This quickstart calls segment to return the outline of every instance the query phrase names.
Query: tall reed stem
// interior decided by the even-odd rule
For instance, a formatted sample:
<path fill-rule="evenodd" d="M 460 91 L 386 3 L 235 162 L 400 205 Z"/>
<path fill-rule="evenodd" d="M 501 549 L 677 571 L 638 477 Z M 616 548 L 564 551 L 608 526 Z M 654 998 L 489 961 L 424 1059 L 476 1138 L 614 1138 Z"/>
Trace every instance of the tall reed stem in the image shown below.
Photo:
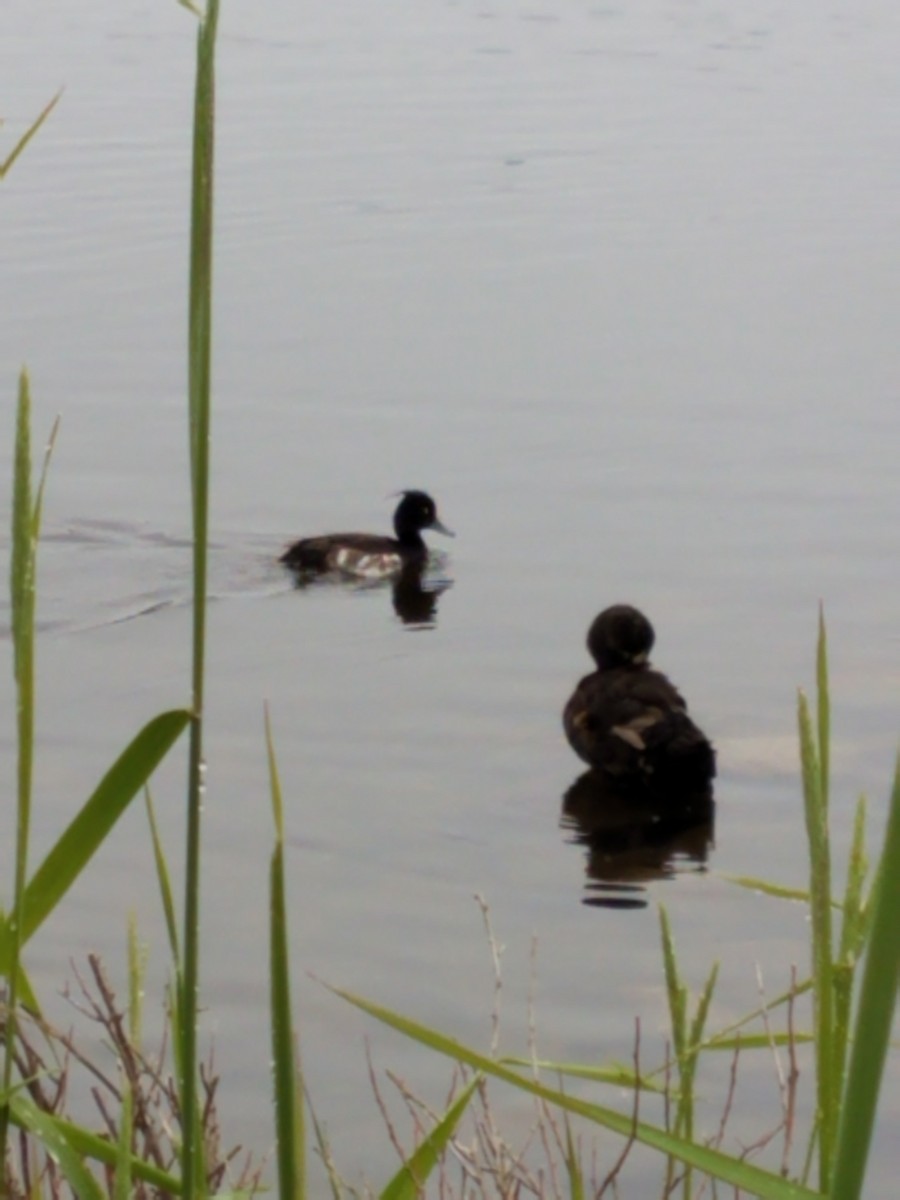
<path fill-rule="evenodd" d="M 12 544 L 10 588 L 14 675 L 17 698 L 17 815 L 13 898 L 10 924 L 11 946 L 2 1078 L 3 1102 L 0 1106 L 0 1152 L 3 1172 L 1 1194 L 8 1194 L 6 1173 L 10 1094 L 14 1058 L 21 952 L 25 919 L 25 897 L 31 812 L 35 705 L 34 665 L 37 550 L 46 473 L 58 425 L 54 424 L 47 447 L 36 499 L 32 497 L 31 460 L 31 401 L 28 375 L 24 368 L 20 374 L 18 394 L 12 508 Z"/>
<path fill-rule="evenodd" d="M 19 965 L 22 941 L 23 905 L 27 866 L 33 749 L 34 693 L 34 627 L 35 563 L 31 532 L 31 488 L 30 399 L 27 374 L 23 371 L 20 377 L 17 412 L 12 521 L 12 553 L 10 581 L 14 672 L 17 696 L 18 759 L 17 764 L 17 824 L 11 928 L 12 938 L 12 959 L 8 985 L 3 1080 L 4 1103 L 0 1109 L 0 1150 L 4 1162 L 3 1195 L 8 1194 L 6 1171 L 10 1092 L 15 1048 Z"/>
<path fill-rule="evenodd" d="M 199 951 L 201 817 L 204 789 L 203 728 L 207 582 L 210 408 L 214 116 L 214 61 L 219 1 L 210 0 L 198 30 L 193 135 L 189 321 L 189 409 L 193 528 L 192 716 L 189 745 L 183 971 L 180 997 L 183 1196 L 190 1200 L 203 1185 L 198 1177 L 199 1145 L 197 1113 L 197 1017 Z"/>

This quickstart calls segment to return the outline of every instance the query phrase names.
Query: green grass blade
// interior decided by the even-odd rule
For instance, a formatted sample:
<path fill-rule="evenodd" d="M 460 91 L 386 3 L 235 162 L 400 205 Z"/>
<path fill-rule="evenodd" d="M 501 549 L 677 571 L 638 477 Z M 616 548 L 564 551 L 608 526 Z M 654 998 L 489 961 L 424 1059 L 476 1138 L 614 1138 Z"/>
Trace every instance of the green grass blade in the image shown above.
<path fill-rule="evenodd" d="M 817 720 L 821 802 L 826 821 L 829 804 L 830 746 L 830 704 L 827 657 L 827 638 L 823 607 L 820 602 L 819 611 L 816 660 L 817 670 Z"/>
<path fill-rule="evenodd" d="M 2 1095 L 9 1097 L 12 1083 L 21 949 L 25 941 L 25 890 L 30 829 L 34 739 L 34 631 L 36 576 L 36 541 L 33 532 L 31 482 L 31 397 L 27 371 L 20 372 L 17 406 L 13 478 L 10 584 L 11 621 L 13 648 L 13 665 L 17 705 L 17 791 L 15 851 L 11 913 L 3 925 L 8 957 L 6 973 L 10 981 L 7 1002 L 8 1017 L 5 1023 Z M 0 1164 L 6 1164 L 10 1113 L 8 1102 L 4 1100 L 0 1105 Z"/>
<path fill-rule="evenodd" d="M 857 1200 L 861 1197 L 882 1075 L 888 1051 L 900 977 L 900 939 L 897 935 L 897 915 L 900 910 L 900 764 L 898 760 L 877 885 L 874 896 L 871 929 L 861 985 L 855 1029 L 837 1138 L 832 1194 L 842 1200 Z"/>
<path fill-rule="evenodd" d="M 268 711 L 265 711 L 265 731 L 275 834 L 275 841 L 270 870 L 270 1000 L 275 1097 L 276 1141 L 280 1200 L 297 1200 L 305 1195 L 305 1131 L 303 1126 L 302 1079 L 296 1053 L 292 1017 L 284 861 L 284 827 L 282 795 Z"/>
<path fill-rule="evenodd" d="M 151 794 L 148 787 L 145 791 L 145 804 L 150 830 L 157 876 L 171 955 L 177 972 L 180 964 L 179 937 L 170 874 L 156 819 Z"/>
<path fill-rule="evenodd" d="M 812 1033 L 795 1032 L 791 1033 L 779 1033 L 774 1031 L 767 1034 L 740 1035 L 733 1037 L 714 1037 L 702 1043 L 701 1048 L 706 1051 L 727 1051 L 732 1053 L 738 1049 L 742 1052 L 758 1049 L 770 1050 L 772 1046 L 784 1046 L 806 1044 L 814 1040 Z"/>
<path fill-rule="evenodd" d="M 869 866 L 865 841 L 867 807 L 865 797 L 860 795 L 855 813 L 854 828 L 848 865 L 847 879 L 842 906 L 843 915 L 839 951 L 839 958 L 853 964 L 862 949 L 866 929 L 864 892 Z"/>
<path fill-rule="evenodd" d="M 58 1164 L 67 1182 L 79 1200 L 106 1200 L 105 1194 L 84 1164 L 82 1156 L 72 1144 L 60 1124 L 38 1108 L 27 1093 L 19 1092 L 10 1102 L 17 1124 L 34 1134 Z M 115 1157 L 117 1153 L 116 1146 L 110 1146 Z"/>
<path fill-rule="evenodd" d="M 140 1052 L 142 1040 L 142 1002 L 147 956 L 146 946 L 142 945 L 139 938 L 136 919 L 133 913 L 130 913 L 128 923 L 128 1034 L 131 1044 Z"/>
<path fill-rule="evenodd" d="M 15 680 L 20 687 L 33 645 L 34 558 L 33 551 L 31 482 L 30 384 L 27 371 L 23 370 L 19 378 L 14 458 L 10 587 Z"/>
<path fill-rule="evenodd" d="M 744 1029 L 745 1026 L 784 1005 L 790 1002 L 792 998 L 797 997 L 812 989 L 812 979 L 806 979 L 787 991 L 782 993 L 769 1002 L 764 1007 L 758 1007 L 711 1036 L 700 1048 L 714 1047 L 723 1043 L 723 1039 Z M 663 1073 L 666 1069 L 664 1064 L 661 1068 L 649 1073 L 651 1076 Z M 689 1047 L 689 1051 L 694 1048 Z"/>
<path fill-rule="evenodd" d="M 54 422 L 45 450 L 40 477 L 32 511 L 31 532 L 33 540 L 37 542 L 40 532 L 43 505 L 43 501 L 50 463 L 58 434 L 61 419 L 57 417 Z"/>
<path fill-rule="evenodd" d="M 18 1005 L 25 1008 L 34 1015 L 41 1015 L 42 1009 L 31 983 L 30 979 L 21 962 L 19 966 L 16 992 Z"/>
<path fill-rule="evenodd" d="M 813 964 L 813 1004 L 816 1050 L 817 1124 L 819 1132 L 819 1183 L 824 1190 L 828 1189 L 839 1101 L 835 1069 L 831 873 L 826 804 L 822 788 L 821 760 L 816 748 L 809 706 L 805 695 L 801 691 L 798 702 L 798 723 L 800 738 L 805 814 L 810 856 L 810 906 Z"/>
<path fill-rule="evenodd" d="M 680 980 L 677 968 L 677 961 L 671 927 L 665 907 L 660 905 L 659 912 L 666 985 L 675 1052 L 677 1057 L 682 1058 L 686 1045 L 686 1006 L 687 998 L 686 989 Z"/>
<path fill-rule="evenodd" d="M 834 1086 L 839 1097 L 843 1091 L 847 1058 L 849 1049 L 852 1003 L 857 963 L 864 944 L 867 928 L 867 915 L 863 895 L 868 868 L 865 844 L 865 825 L 866 809 L 865 798 L 860 796 L 856 809 L 853 834 L 842 906 L 842 919 L 838 958 L 833 968 L 834 990 L 834 1041 L 835 1053 Z"/>
<path fill-rule="evenodd" d="M 380 1200 L 414 1200 L 421 1195 L 427 1181 L 448 1143 L 480 1082 L 478 1075 L 468 1084 L 443 1116 L 380 1194 Z"/>
<path fill-rule="evenodd" d="M 688 1048 L 678 1065 L 681 1083 L 677 1105 L 677 1131 L 692 1141 L 694 1137 L 694 1081 L 707 1018 L 718 975 L 718 963 L 714 963 L 697 1005 L 696 1012 L 689 1031 Z M 688 1198 L 693 1194 L 691 1167 L 686 1167 L 682 1187 L 684 1196 Z"/>
<path fill-rule="evenodd" d="M 173 710 L 154 717 L 136 736 L 111 767 L 88 800 L 40 865 L 25 890 L 22 932 L 26 941 L 50 914 L 78 877 L 134 796 L 144 785 L 189 722 L 189 714 L 183 710 Z M 8 921 L 0 933 L 0 971 L 7 972 L 12 961 Z"/>
<path fill-rule="evenodd" d="M 571 1125 L 567 1112 L 564 1119 L 566 1138 L 565 1160 L 569 1184 L 569 1192 L 570 1200 L 585 1200 L 585 1189 L 583 1176 L 574 1140 L 572 1136 Z"/>
<path fill-rule="evenodd" d="M 90 1159 L 114 1168 L 118 1160 L 118 1147 L 107 1138 L 99 1136 L 70 1121 L 47 1114 L 43 1114 L 74 1151 L 84 1159 Z M 139 1179 L 166 1194 L 181 1195 L 180 1181 L 176 1177 L 152 1164 L 133 1156 L 130 1168 L 133 1178 Z M 30 1117 L 20 1112 L 18 1095 L 11 1102 L 13 1121 L 22 1129 L 30 1129 Z"/>
<path fill-rule="evenodd" d="M 197 31 L 193 134 L 189 291 L 188 366 L 188 407 L 193 529 L 192 662 L 192 719 L 189 746 L 185 852 L 183 964 L 180 973 L 180 1090 L 182 1121 L 182 1173 L 186 1200 L 205 1193 L 205 1178 L 200 1161 L 203 1149 L 198 1135 L 199 1121 L 197 1066 L 197 1013 L 199 988 L 201 828 L 204 762 L 203 751 L 206 633 L 211 386 L 214 107 L 215 87 L 215 52 L 219 7 L 218 0 L 209 0 Z"/>
<path fill-rule="evenodd" d="M 722 1152 L 688 1142 L 646 1122 L 634 1122 L 633 1117 L 602 1106 L 590 1103 L 545 1086 L 438 1032 L 344 990 L 331 987 L 332 992 L 391 1028 L 437 1052 L 547 1101 L 554 1105 L 658 1150 L 764 1200 L 822 1200 L 821 1194 L 751 1164 L 737 1160 Z"/>
<path fill-rule="evenodd" d="M 60 89 L 42 111 L 26 132 L 18 141 L 11 152 L 0 164 L 0 181 L 2 181 L 10 170 L 15 162 L 52 112 L 61 97 L 63 89 Z"/>
<path fill-rule="evenodd" d="M 776 898 L 807 902 L 809 898 L 809 890 L 781 885 L 755 877 L 739 876 L 721 872 L 719 877 L 737 886 L 762 893 Z"/>
<path fill-rule="evenodd" d="M 605 1066 L 591 1066 L 583 1064 L 531 1059 L 512 1056 L 504 1056 L 499 1060 L 502 1064 L 550 1072 L 565 1077 L 579 1078 L 611 1085 L 617 1088 L 632 1090 L 637 1089 L 662 1095 L 666 1090 L 664 1086 L 656 1083 L 648 1077 L 636 1075 L 633 1069 L 620 1064 L 612 1064 Z"/>

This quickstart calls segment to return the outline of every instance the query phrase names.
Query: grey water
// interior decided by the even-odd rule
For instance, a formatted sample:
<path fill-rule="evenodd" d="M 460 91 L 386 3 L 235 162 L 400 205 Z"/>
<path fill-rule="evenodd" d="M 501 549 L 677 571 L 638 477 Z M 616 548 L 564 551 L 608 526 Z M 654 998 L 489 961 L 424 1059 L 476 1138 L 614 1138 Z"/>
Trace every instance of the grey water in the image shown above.
<path fill-rule="evenodd" d="M 727 874 L 806 883 L 795 730 L 796 686 L 811 688 L 818 602 L 825 604 L 832 658 L 835 834 L 841 868 L 856 795 L 868 793 L 873 837 L 880 831 L 897 738 L 900 665 L 897 447 L 900 283 L 900 14 L 885 2 L 540 3 L 446 0 L 247 5 L 225 0 L 219 46 L 211 585 L 203 923 L 205 1031 L 214 1035 L 229 1131 L 260 1153 L 270 1148 L 266 951 L 267 877 L 272 835 L 261 712 L 270 707 L 285 797 L 297 1014 L 310 1090 L 347 1176 L 386 1181 L 394 1161 L 368 1082 L 364 1047 L 438 1102 L 450 1070 L 342 1005 L 318 980 L 347 987 L 486 1049 L 495 984 L 477 893 L 503 946 L 502 1049 L 525 1052 L 531 988 L 541 1056 L 570 1061 L 629 1060 L 639 1013 L 645 1064 L 662 1059 L 666 1023 L 656 906 L 667 904 L 687 980 L 698 989 L 715 957 L 723 966 L 711 1024 L 722 1027 L 759 1004 L 757 966 L 771 997 L 807 968 L 804 910 L 736 887 Z M 60 106 L 2 183 L 0 361 L 7 399 L 0 415 L 0 550 L 7 551 L 15 379 L 23 361 L 31 369 L 38 445 L 57 413 L 63 417 L 48 487 L 39 574 L 39 713 L 34 862 L 51 843 L 127 740 L 156 711 L 188 701 L 190 536 L 184 388 L 193 18 L 172 1 L 6 3 L 0 54 L 6 148 L 63 84 Z M 561 809 L 582 771 L 560 732 L 563 700 L 588 665 L 583 638 L 593 615 L 617 600 L 642 606 L 658 630 L 654 661 L 677 681 L 718 750 L 717 808 L 709 830 L 633 859 L 592 856 Z M 150 1006 L 166 973 L 165 942 L 145 817 L 137 804 L 27 954 L 38 990 L 52 994 L 89 949 L 120 968 L 130 910 L 151 948 Z M 275 560 L 290 537 L 348 528 L 387 530 L 397 488 L 429 489 L 456 540 L 433 539 L 432 597 L 405 622 L 390 588 L 294 587 Z M 734 1135 L 752 1142 L 778 1115 L 772 1065 L 753 1062 Z M 161 825 L 177 873 L 183 822 L 183 747 L 153 781 Z M 900 1095 L 892 1070 L 868 1196 L 892 1196 L 890 1128 Z M 5 792 L 13 794 L 14 707 L 6 608 L 0 731 Z M 528 1130 L 528 1103 L 498 1090 L 497 1103 L 511 1129 Z M 714 1092 L 699 1121 L 712 1135 L 721 1112 Z M 10 865 L 13 809 L 6 803 L 2 837 Z"/>

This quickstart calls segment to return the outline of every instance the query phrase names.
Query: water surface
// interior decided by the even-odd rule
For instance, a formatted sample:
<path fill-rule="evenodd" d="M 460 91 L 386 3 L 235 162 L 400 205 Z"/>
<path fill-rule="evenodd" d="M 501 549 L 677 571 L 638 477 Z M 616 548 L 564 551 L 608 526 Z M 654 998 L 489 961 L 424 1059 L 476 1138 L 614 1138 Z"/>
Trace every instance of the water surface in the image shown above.
<path fill-rule="evenodd" d="M 698 988 L 714 955 L 723 961 L 713 1021 L 720 1026 L 757 1004 L 757 962 L 772 996 L 807 962 L 803 913 L 731 887 L 726 872 L 805 882 L 794 729 L 795 686 L 810 683 L 817 602 L 825 600 L 833 653 L 836 837 L 845 847 L 854 796 L 867 790 L 878 829 L 896 742 L 900 646 L 897 628 L 897 239 L 900 16 L 883 3 L 696 5 L 392 3 L 301 6 L 224 4 L 219 77 L 215 389 L 203 985 L 238 1138 L 262 1150 L 269 1145 L 264 921 L 270 835 L 261 704 L 270 703 L 286 799 L 297 1004 L 311 1089 L 348 1175 L 387 1179 L 393 1159 L 370 1093 L 361 1041 L 438 1102 L 448 1070 L 364 1022 L 309 978 L 308 970 L 487 1047 L 494 982 L 475 892 L 486 898 L 504 953 L 504 1049 L 524 1050 L 532 936 L 537 940 L 536 1006 L 541 1053 L 563 1059 L 629 1059 L 636 1012 L 651 1062 L 661 1055 L 665 1020 L 655 904 L 668 905 L 687 977 Z M 20 362 L 32 370 L 38 432 L 62 413 L 40 566 L 39 729 L 35 855 L 48 846 L 139 723 L 188 697 L 189 528 L 184 406 L 185 290 L 193 22 L 174 2 L 31 6 L 12 0 L 0 53 L 8 140 L 65 84 L 61 106 L 3 184 L 1 357 L 10 403 Z M 560 822 L 564 797 L 582 773 L 559 730 L 563 699 L 587 666 L 583 633 L 600 607 L 624 599 L 645 608 L 658 628 L 655 661 L 675 678 L 720 751 L 715 826 L 628 883 L 637 904 L 599 905 L 589 853 Z M 432 622 L 402 622 L 388 589 L 294 588 L 273 559 L 290 537 L 335 528 L 388 529 L 393 491 L 425 486 L 457 534 L 434 573 L 453 585 L 438 596 Z M 143 815 L 135 808 L 28 954 L 36 980 L 48 992 L 89 948 L 121 964 L 126 910 L 136 910 L 161 979 L 165 945 Z M 174 867 L 178 867 L 184 763 L 176 754 L 153 785 Z M 773 1122 L 769 1065 L 750 1069 L 739 1136 L 749 1141 Z M 0 746 L 12 749 L 12 691 L 0 691 Z M 528 1127 L 528 1106 L 506 1097 L 508 1121 Z M 10 454 L 0 455 L 0 496 L 9 496 Z M 883 1176 L 866 1194 L 894 1194 Z"/>

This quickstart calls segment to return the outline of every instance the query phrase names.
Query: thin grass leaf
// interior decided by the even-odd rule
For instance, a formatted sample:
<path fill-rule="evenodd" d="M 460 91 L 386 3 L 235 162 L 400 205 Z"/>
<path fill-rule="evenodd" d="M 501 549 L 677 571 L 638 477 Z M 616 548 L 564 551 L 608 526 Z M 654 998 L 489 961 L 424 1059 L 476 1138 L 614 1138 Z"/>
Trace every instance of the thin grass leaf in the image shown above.
<path fill-rule="evenodd" d="M 142 1001 L 147 955 L 146 948 L 140 943 L 135 915 L 132 911 L 129 915 L 128 928 L 128 1030 L 129 1040 L 136 1049 L 140 1051 L 142 1039 Z"/>
<path fill-rule="evenodd" d="M 851 1015 L 855 976 L 855 967 L 848 962 L 837 962 L 833 965 L 832 974 L 834 1027 L 833 1032 L 834 1061 L 832 1078 L 837 1097 L 836 1107 L 843 1089 L 847 1057 L 849 1050 Z M 839 1112 L 836 1111 L 835 1120 L 839 1119 Z"/>
<path fill-rule="evenodd" d="M 687 1051 L 677 1064 L 680 1077 L 680 1088 L 677 1102 L 676 1131 L 693 1142 L 694 1136 L 694 1084 L 700 1049 Z M 700 998 L 689 1032 L 688 1045 L 695 1048 L 701 1045 L 706 1021 L 718 973 L 718 963 L 714 963 Z M 685 1168 L 682 1186 L 683 1194 L 689 1200 L 692 1194 L 692 1170 L 689 1166 Z"/>
<path fill-rule="evenodd" d="M 151 794 L 149 788 L 145 788 L 145 805 L 150 829 L 156 869 L 171 956 L 177 971 L 180 961 L 179 938 L 170 873 L 159 833 Z"/>
<path fill-rule="evenodd" d="M 98 1135 L 70 1121 L 47 1114 L 43 1114 L 74 1151 L 84 1159 L 90 1159 L 114 1168 L 118 1157 L 118 1147 L 107 1138 Z M 181 1183 L 175 1176 L 133 1155 L 130 1168 L 134 1178 L 139 1179 L 166 1194 L 181 1195 Z M 30 1128 L 29 1123 L 18 1110 L 18 1098 L 14 1097 L 11 1105 L 13 1120 L 20 1128 Z"/>
<path fill-rule="evenodd" d="M 32 1014 L 40 1016 L 42 1009 L 27 973 L 20 960 L 17 976 L 16 996 L 18 1006 L 23 1008 Z"/>
<path fill-rule="evenodd" d="M 183 983 L 176 969 L 176 978 L 167 983 L 165 991 L 167 1002 L 167 1018 L 172 1032 L 171 1045 L 175 1077 L 180 1078 L 183 1067 L 180 1056 L 182 1041 L 182 1014 L 180 1005 L 183 992 Z"/>
<path fill-rule="evenodd" d="M 59 100 L 64 89 L 61 88 L 46 106 L 28 129 L 17 142 L 10 153 L 0 164 L 0 181 L 2 181 L 11 169 L 15 162 L 52 112 Z"/>
<path fill-rule="evenodd" d="M 682 1057 L 686 1044 L 686 1012 L 687 992 L 679 977 L 671 927 L 665 907 L 660 904 L 659 913 L 666 985 L 673 1039 L 676 1055 Z"/>
<path fill-rule="evenodd" d="M 882 1076 L 889 1046 L 900 978 L 900 939 L 897 935 L 897 914 L 900 910 L 900 762 L 898 758 L 873 907 L 872 923 L 859 998 L 855 1029 L 838 1131 L 831 1195 L 844 1200 L 858 1200 L 862 1193 Z"/>
<path fill-rule="evenodd" d="M 275 840 L 270 871 L 270 1008 L 275 1096 L 276 1141 L 279 1195 L 282 1200 L 293 1200 L 305 1196 L 305 1131 L 303 1126 L 302 1079 L 296 1053 L 296 1043 L 292 1020 L 284 861 L 284 825 L 282 796 L 268 708 L 265 712 L 265 729 L 271 797 L 275 829 Z"/>
<path fill-rule="evenodd" d="M 809 893 L 808 889 L 789 887 L 754 877 L 734 875 L 726 872 L 717 872 L 719 878 L 743 888 L 759 892 L 773 897 L 795 901 L 808 902 L 809 898 Z"/>
<path fill-rule="evenodd" d="M 565 1161 L 568 1175 L 570 1200 L 584 1200 L 585 1196 L 584 1181 L 577 1152 L 571 1130 L 571 1124 L 568 1114 L 563 1113 L 566 1139 Z"/>
<path fill-rule="evenodd" d="M 742 1030 L 752 1021 L 761 1019 L 764 1014 L 769 1014 L 777 1008 L 786 1004 L 793 998 L 803 994 L 812 989 L 812 979 L 807 979 L 772 1000 L 764 1008 L 760 1006 L 710 1037 L 699 1049 L 710 1047 L 721 1042 L 723 1038 Z M 666 1069 L 665 1063 L 661 1067 L 649 1073 L 652 1076 L 663 1073 Z M 695 1048 L 689 1047 L 689 1053 Z"/>
<path fill-rule="evenodd" d="M 689 1032 L 688 1042 L 683 1061 L 678 1063 L 682 1081 L 681 1090 L 683 1094 L 693 1100 L 693 1084 L 696 1073 L 696 1067 L 703 1044 L 704 1031 L 718 975 L 719 965 L 716 961 L 712 967 L 698 1002 L 694 1017 Z"/>
<path fill-rule="evenodd" d="M 701 1048 L 705 1051 L 740 1051 L 760 1049 L 768 1050 L 773 1046 L 788 1046 L 792 1044 L 805 1044 L 814 1041 L 812 1033 L 795 1032 L 791 1033 L 783 1033 L 773 1032 L 769 1034 L 740 1035 L 736 1037 L 714 1037 L 703 1042 Z"/>
<path fill-rule="evenodd" d="M 65 1179 L 79 1200 L 106 1200 L 104 1193 L 84 1164 L 82 1156 L 73 1145 L 57 1122 L 38 1108 L 28 1094 L 20 1091 L 9 1101 L 17 1124 L 34 1134 L 58 1164 Z M 110 1146 L 115 1157 L 117 1153 L 116 1147 Z"/>
<path fill-rule="evenodd" d="M 22 929 L 23 942 L 29 938 L 55 908 L 83 870 L 134 796 L 146 782 L 184 729 L 190 717 L 185 710 L 173 710 L 154 717 L 136 736 L 105 775 L 91 796 L 49 852 L 25 889 Z M 0 930 L 0 972 L 9 972 L 12 951 L 9 921 Z"/>
<path fill-rule="evenodd" d="M 380 1195 L 380 1200 L 415 1200 L 422 1192 L 428 1179 L 441 1157 L 472 1097 L 481 1080 L 481 1075 L 476 1075 L 383 1190 Z"/>
<path fill-rule="evenodd" d="M 45 448 L 40 477 L 32 511 L 31 532 L 34 543 L 38 540 L 40 533 L 44 494 L 50 463 L 57 438 L 60 425 L 60 419 L 58 415 L 54 422 Z"/>
<path fill-rule="evenodd" d="M 821 1194 L 786 1180 L 764 1169 L 736 1159 L 720 1151 L 685 1141 L 656 1126 L 634 1121 L 632 1116 L 573 1097 L 518 1074 L 494 1060 L 436 1031 L 344 990 L 326 985 L 336 995 L 407 1037 L 457 1062 L 463 1063 L 538 1097 L 566 1111 L 580 1115 L 588 1120 L 645 1144 L 764 1200 L 822 1200 Z"/>
<path fill-rule="evenodd" d="M 801 768 L 804 793 L 804 808 L 809 840 L 818 849 L 821 841 L 827 831 L 822 818 L 821 789 L 821 778 L 818 753 L 816 747 L 808 701 L 804 691 L 798 690 L 798 722 L 801 757 Z"/>
<path fill-rule="evenodd" d="M 525 1068 L 543 1070 L 566 1077 L 580 1078 L 626 1089 L 633 1092 L 635 1088 L 657 1094 L 665 1094 L 666 1088 L 645 1076 L 637 1076 L 632 1068 L 618 1064 L 611 1064 L 607 1066 L 590 1066 L 582 1064 L 523 1058 L 512 1056 L 503 1056 L 498 1060 L 501 1064 Z"/>
<path fill-rule="evenodd" d="M 210 447 L 212 315 L 213 169 L 215 113 L 215 53 L 219 7 L 218 0 L 209 0 L 197 34 L 192 155 L 188 346 L 188 405 L 193 528 L 192 649 L 191 684 L 193 717 L 189 736 L 186 848 L 185 852 L 183 964 L 179 973 L 181 1018 L 180 1089 L 182 1120 L 182 1173 L 186 1200 L 205 1193 L 205 1180 L 198 1097 L 197 1062 L 197 1011 L 199 990 L 201 826 L 204 780 L 203 732 L 204 722 Z"/>
<path fill-rule="evenodd" d="M 32 526 L 31 472 L 30 387 L 28 372 L 22 369 L 19 379 L 15 440 L 13 486 L 11 567 L 10 572 L 11 618 L 14 658 L 14 677 L 20 689 L 27 670 L 33 646 L 34 564 Z"/>
<path fill-rule="evenodd" d="M 719 971 L 719 965 L 716 961 L 712 967 L 706 983 L 699 999 L 694 1019 L 691 1025 L 689 1046 L 698 1048 L 690 1051 L 691 1058 L 696 1060 L 702 1047 L 704 1031 Z"/>
<path fill-rule="evenodd" d="M 6 973 L 10 981 L 6 1000 L 7 1014 L 3 1041 L 4 1057 L 0 1090 L 5 1097 L 11 1095 L 19 995 L 21 949 L 24 943 L 25 895 L 30 825 L 34 743 L 34 632 L 36 556 L 32 525 L 31 476 L 31 400 L 28 374 L 24 369 L 20 374 L 17 404 L 13 478 L 10 581 L 11 624 L 13 646 L 13 665 L 17 706 L 17 782 L 15 851 L 11 911 L 4 924 L 8 957 Z M 0 1103 L 0 1164 L 6 1164 L 10 1111 L 6 1100 Z"/>
<path fill-rule="evenodd" d="M 853 836 L 848 864 L 847 878 L 842 906 L 843 916 L 839 949 L 839 959 L 853 964 L 861 951 L 866 931 L 864 892 L 869 866 L 865 841 L 867 808 L 865 796 L 859 796 L 855 812 Z"/>
<path fill-rule="evenodd" d="M 830 705 L 827 652 L 827 638 L 823 606 L 820 601 L 819 610 L 816 660 L 817 674 L 817 710 L 818 750 L 820 781 L 819 785 L 824 820 L 827 821 L 829 804 L 830 744 Z"/>
<path fill-rule="evenodd" d="M 808 702 L 801 690 L 798 701 L 798 724 L 800 736 L 805 815 L 810 857 L 810 906 L 813 964 L 813 1003 L 816 1056 L 817 1124 L 819 1131 L 819 1183 L 824 1190 L 828 1190 L 839 1102 L 835 1067 L 831 874 L 829 842 L 819 754 L 816 749 Z"/>

